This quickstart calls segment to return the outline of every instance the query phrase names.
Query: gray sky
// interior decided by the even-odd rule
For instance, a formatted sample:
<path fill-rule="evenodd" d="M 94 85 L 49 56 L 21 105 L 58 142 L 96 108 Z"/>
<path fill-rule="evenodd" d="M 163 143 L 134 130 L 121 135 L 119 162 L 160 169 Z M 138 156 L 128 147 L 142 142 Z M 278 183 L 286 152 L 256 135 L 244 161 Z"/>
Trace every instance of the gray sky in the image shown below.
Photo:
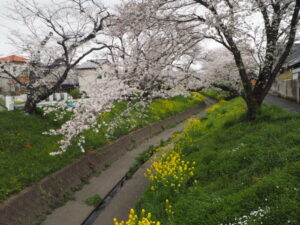
<path fill-rule="evenodd" d="M 9 35 L 9 28 L 18 29 L 18 27 L 16 27 L 16 22 L 12 21 L 5 16 L 10 12 L 7 8 L 10 4 L 14 2 L 16 0 L 0 0 L 0 57 L 11 55 L 13 54 L 20 55 L 9 43 L 8 35 Z M 102 0 L 102 1 L 105 5 L 109 7 L 113 7 L 116 4 L 121 2 L 121 0 Z M 39 3 L 47 3 L 51 1 L 52 0 L 35 0 Z"/>

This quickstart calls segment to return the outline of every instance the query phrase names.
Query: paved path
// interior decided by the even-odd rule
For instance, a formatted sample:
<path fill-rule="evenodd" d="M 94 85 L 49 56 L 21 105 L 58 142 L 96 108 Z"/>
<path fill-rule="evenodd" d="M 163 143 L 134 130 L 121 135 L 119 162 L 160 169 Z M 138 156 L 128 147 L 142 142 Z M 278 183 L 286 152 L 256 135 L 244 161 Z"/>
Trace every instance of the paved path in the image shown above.
<path fill-rule="evenodd" d="M 147 168 L 151 167 L 152 160 L 148 160 L 144 165 L 142 165 L 129 181 L 127 181 L 120 191 L 116 194 L 112 200 L 104 209 L 97 218 L 93 225 L 113 225 L 113 219 L 116 218 L 120 221 L 124 220 L 125 222 L 128 218 L 128 215 L 131 208 L 134 208 L 139 199 L 141 198 L 145 190 L 149 184 L 148 178 L 145 177 L 144 174 Z M 172 143 L 167 146 L 161 151 L 167 151 L 171 149 L 174 145 Z"/>
<path fill-rule="evenodd" d="M 114 197 L 112 200 L 100 214 L 96 220 L 93 225 L 113 225 L 113 219 L 116 218 L 120 221 L 123 220 L 127 220 L 130 209 L 134 207 L 137 202 L 141 197 L 147 187 L 149 183 L 147 178 L 143 177 L 146 170 L 151 164 L 151 160 L 150 160 L 144 164 L 122 188 Z"/>
<path fill-rule="evenodd" d="M 90 183 L 84 186 L 83 189 L 75 193 L 75 200 L 67 202 L 66 205 L 56 209 L 46 219 L 42 224 L 45 225 L 80 225 L 88 216 L 92 211 L 94 207 L 87 206 L 84 202 L 87 198 L 97 194 L 102 197 L 106 196 L 115 185 L 119 182 L 129 169 L 134 162 L 136 157 L 147 149 L 151 145 L 158 145 L 161 140 L 167 140 L 173 133 L 182 131 L 185 123 L 183 122 L 174 127 L 166 130 L 156 136 L 151 138 L 133 150 L 128 152 L 118 160 L 113 163 L 110 167 L 100 174 L 100 176 L 91 178 Z M 118 192 L 110 204 L 108 204 L 109 209 L 103 211 L 95 224 L 110 225 L 114 217 L 125 219 L 124 216 L 128 214 L 128 209 L 133 207 L 143 192 L 147 185 L 147 181 L 144 179 L 143 170 L 147 164 L 145 164 L 134 176 L 132 179 L 125 183 L 120 192 Z M 198 116 L 205 115 L 202 111 Z"/>
<path fill-rule="evenodd" d="M 300 105 L 296 103 L 289 100 L 288 100 L 278 97 L 271 95 L 267 95 L 267 96 L 264 101 L 266 104 L 279 106 L 283 108 L 288 111 L 293 112 L 300 113 Z"/>

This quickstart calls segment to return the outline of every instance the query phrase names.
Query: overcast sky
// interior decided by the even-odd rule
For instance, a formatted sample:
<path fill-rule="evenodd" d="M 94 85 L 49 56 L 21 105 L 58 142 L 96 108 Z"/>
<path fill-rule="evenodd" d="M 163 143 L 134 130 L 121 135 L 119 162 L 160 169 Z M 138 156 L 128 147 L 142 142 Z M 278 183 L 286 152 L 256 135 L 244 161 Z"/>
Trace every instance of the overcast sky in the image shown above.
<path fill-rule="evenodd" d="M 10 4 L 14 2 L 16 0 L 0 0 L 0 57 L 11 55 L 13 54 L 20 55 L 9 43 L 8 37 L 10 28 L 17 29 L 19 28 L 17 27 L 16 26 L 16 22 L 12 21 L 5 16 L 10 12 L 7 8 Z M 116 4 L 121 2 L 121 0 L 102 0 L 102 1 L 105 5 L 109 7 L 113 7 Z M 51 2 L 51 0 L 35 0 L 39 3 L 46 3 Z"/>

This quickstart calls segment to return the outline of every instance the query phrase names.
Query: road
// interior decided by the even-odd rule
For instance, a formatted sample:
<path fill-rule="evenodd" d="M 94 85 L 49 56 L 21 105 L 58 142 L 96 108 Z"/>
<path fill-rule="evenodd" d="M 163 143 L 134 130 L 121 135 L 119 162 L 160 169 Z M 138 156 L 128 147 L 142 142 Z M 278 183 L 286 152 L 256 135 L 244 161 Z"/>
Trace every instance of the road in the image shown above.
<path fill-rule="evenodd" d="M 288 111 L 293 112 L 300 113 L 300 105 L 292 101 L 277 97 L 272 95 L 268 95 L 263 102 L 269 105 L 275 105 L 283 108 Z"/>

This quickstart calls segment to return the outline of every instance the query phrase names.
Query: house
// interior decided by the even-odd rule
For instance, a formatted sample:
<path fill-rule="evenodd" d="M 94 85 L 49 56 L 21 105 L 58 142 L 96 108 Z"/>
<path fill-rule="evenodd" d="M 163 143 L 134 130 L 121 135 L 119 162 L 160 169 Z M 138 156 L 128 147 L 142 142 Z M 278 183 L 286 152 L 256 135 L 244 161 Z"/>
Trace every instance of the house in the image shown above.
<path fill-rule="evenodd" d="M 68 93 L 73 90 L 79 88 L 79 81 L 78 77 L 76 73 L 72 71 L 70 71 L 67 78 L 64 81 L 61 85 L 59 89 L 59 90 L 56 91 L 61 92 L 68 92 Z"/>
<path fill-rule="evenodd" d="M 26 83 L 30 81 L 28 75 L 26 72 L 26 64 L 29 60 L 20 56 L 12 55 L 4 58 L 0 58 L 0 63 L 4 63 L 7 65 L 5 66 L 15 77 L 16 75 L 17 79 L 23 83 Z M 21 86 L 13 79 L 6 74 L 0 72 L 0 94 L 9 95 L 19 95 L 25 93 L 25 88 Z M 57 91 L 64 92 L 68 92 L 73 89 L 77 89 L 79 85 L 77 75 L 71 71 L 60 87 Z M 56 75 L 50 75 L 44 78 L 47 82 L 55 84 L 57 82 L 58 76 Z"/>
<path fill-rule="evenodd" d="M 300 43 L 295 43 L 285 63 L 281 72 L 276 78 L 271 88 L 270 93 L 273 94 L 277 95 L 283 98 L 289 99 L 298 102 L 296 103 L 300 103 Z"/>
<path fill-rule="evenodd" d="M 97 59 L 95 60 L 89 60 L 80 65 L 76 67 L 76 71 L 78 78 L 80 91 L 82 92 L 86 92 L 87 93 L 90 88 L 91 85 L 101 82 L 101 79 L 106 77 L 112 69 L 111 65 L 109 61 L 105 59 Z"/>
<path fill-rule="evenodd" d="M 277 77 L 277 80 L 296 80 L 300 79 L 300 43 L 296 43 L 293 47 L 290 54 L 285 63 L 283 67 L 282 73 Z"/>
<path fill-rule="evenodd" d="M 0 59 L 0 64 L 6 64 L 6 68 L 13 74 L 18 74 L 17 80 L 18 79 L 22 82 L 29 82 L 28 76 L 22 73 L 25 69 L 26 68 L 26 64 L 29 60 L 25 58 L 19 56 L 13 55 L 1 58 Z M 12 95 L 21 93 L 24 91 L 22 87 L 14 80 L 6 74 L 2 72 L 2 74 L 0 71 L 0 93 L 3 94 L 8 94 Z"/>
<path fill-rule="evenodd" d="M 292 74 L 292 79 L 300 79 L 300 43 L 298 43 L 294 45 L 292 52 L 289 57 L 288 59 L 287 66 L 291 72 Z"/>

